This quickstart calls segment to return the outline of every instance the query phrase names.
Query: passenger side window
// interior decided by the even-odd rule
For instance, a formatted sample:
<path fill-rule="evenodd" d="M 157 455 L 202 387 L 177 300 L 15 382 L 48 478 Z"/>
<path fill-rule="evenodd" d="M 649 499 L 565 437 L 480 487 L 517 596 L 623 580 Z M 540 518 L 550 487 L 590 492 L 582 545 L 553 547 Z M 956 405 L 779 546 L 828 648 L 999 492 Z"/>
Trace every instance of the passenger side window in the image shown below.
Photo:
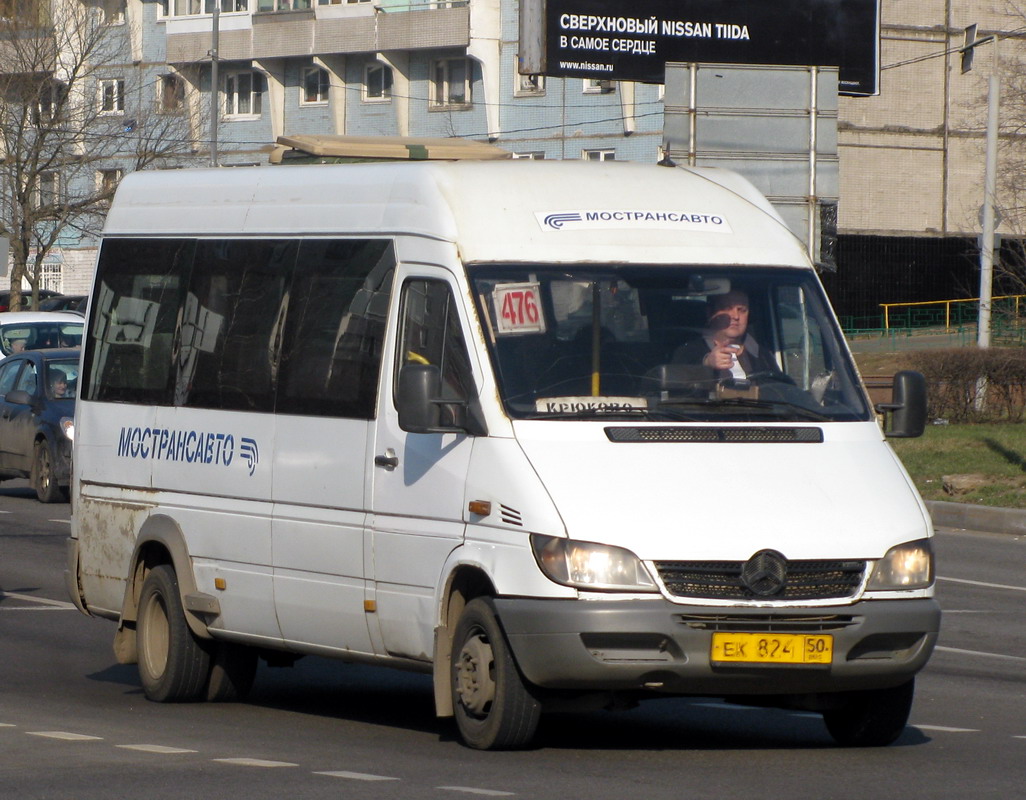
<path fill-rule="evenodd" d="M 174 399 L 176 405 L 268 412 L 273 411 L 275 359 L 284 322 L 286 290 L 298 247 L 294 240 L 200 240 L 197 245 L 195 259 L 180 330 L 180 343 Z"/>
<path fill-rule="evenodd" d="M 399 356 L 400 365 L 413 363 L 437 365 L 440 371 L 442 380 L 442 397 L 446 399 L 465 399 L 470 397 L 473 389 L 469 358 L 453 295 L 448 284 L 439 280 L 411 280 L 404 285 L 402 304 L 402 326 Z"/>
<path fill-rule="evenodd" d="M 15 360 L 0 367 L 0 397 L 4 396 L 12 390 L 20 368 L 24 360 Z"/>
<path fill-rule="evenodd" d="M 288 308 L 278 381 L 276 409 L 279 413 L 307 414 L 370 419 L 374 416 L 387 314 L 395 262 L 393 250 L 387 240 L 334 240 L 304 241 L 301 245 Z"/>
<path fill-rule="evenodd" d="M 32 362 L 25 362 L 24 368 L 19 376 L 16 384 L 14 388 L 17 390 L 23 390 L 33 395 L 37 392 L 37 374 L 35 366 Z"/>
<path fill-rule="evenodd" d="M 104 240 L 101 250 L 89 332 L 93 345 L 87 350 L 82 393 L 89 400 L 135 402 L 166 405 L 171 403 L 170 380 L 173 341 L 186 278 L 190 272 L 195 240 L 145 239 L 111 239 Z"/>

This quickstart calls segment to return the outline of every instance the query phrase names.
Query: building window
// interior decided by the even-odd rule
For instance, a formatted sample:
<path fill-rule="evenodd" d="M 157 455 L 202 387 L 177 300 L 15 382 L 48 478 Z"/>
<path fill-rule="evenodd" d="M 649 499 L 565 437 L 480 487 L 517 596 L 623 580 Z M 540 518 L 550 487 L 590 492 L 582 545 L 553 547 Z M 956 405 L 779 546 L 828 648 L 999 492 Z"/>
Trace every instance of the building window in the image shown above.
<path fill-rule="evenodd" d="M 63 272 L 61 264 L 45 263 L 41 265 L 40 279 L 40 289 L 63 292 Z"/>
<path fill-rule="evenodd" d="M 467 108 L 472 105 L 471 89 L 471 61 L 466 58 L 439 59 L 433 63 L 431 77 L 431 107 L 440 109 Z"/>
<path fill-rule="evenodd" d="M 158 113 L 169 114 L 179 113 L 184 110 L 185 102 L 185 84 L 183 79 L 176 75 L 161 75 L 158 82 Z"/>
<path fill-rule="evenodd" d="M 363 100 L 367 102 L 387 102 L 391 100 L 392 83 L 393 75 L 390 67 L 375 62 L 364 65 Z"/>
<path fill-rule="evenodd" d="M 545 94 L 544 76 L 536 74 L 530 75 L 526 75 L 518 73 L 519 65 L 519 55 L 514 60 L 514 97 L 540 96 Z"/>
<path fill-rule="evenodd" d="M 329 91 L 329 73 L 325 69 L 318 67 L 308 67 L 303 70 L 302 76 L 301 105 L 322 105 L 328 103 Z"/>
<path fill-rule="evenodd" d="M 544 151 L 528 151 L 526 152 L 514 152 L 512 156 L 513 159 L 542 160 L 546 157 Z"/>
<path fill-rule="evenodd" d="M 125 23 L 126 4 L 126 0 L 103 0 L 101 5 L 104 16 L 104 22 L 108 25 L 120 25 Z"/>
<path fill-rule="evenodd" d="M 33 112 L 33 123 L 38 124 L 46 124 L 58 120 L 62 112 L 62 105 L 66 97 L 66 86 L 58 81 L 49 81 L 41 86 L 35 108 Z"/>
<path fill-rule="evenodd" d="M 615 160 L 615 149 L 586 149 L 582 151 L 582 159 L 590 161 L 611 161 Z"/>
<path fill-rule="evenodd" d="M 212 14 L 214 8 L 217 3 L 213 0 L 159 0 L 159 16 L 163 17 L 176 16 L 192 16 Z M 249 0 L 220 0 L 219 9 L 221 13 L 244 12 L 249 11 Z"/>
<path fill-rule="evenodd" d="M 44 211 L 49 210 L 55 212 L 60 200 L 60 177 L 57 171 L 46 171 L 38 173 L 35 196 L 35 208 Z"/>
<path fill-rule="evenodd" d="M 331 5 L 354 4 L 362 4 L 371 2 L 371 0 L 318 0 L 318 5 Z"/>
<path fill-rule="evenodd" d="M 121 169 L 105 169 L 97 172 L 97 190 L 102 196 L 105 201 L 109 202 L 112 198 L 123 174 Z"/>
<path fill-rule="evenodd" d="M 611 80 L 599 79 L 583 79 L 583 92 L 587 94 L 608 94 L 615 92 L 615 82 Z"/>
<path fill-rule="evenodd" d="M 264 83 L 263 75 L 258 72 L 247 71 L 227 74 L 225 80 L 225 115 L 229 117 L 240 116 L 260 116 L 262 112 L 262 95 Z"/>
<path fill-rule="evenodd" d="M 99 81 L 100 97 L 100 112 L 103 114 L 123 114 L 125 109 L 124 103 L 125 87 L 124 79 L 105 79 Z"/>

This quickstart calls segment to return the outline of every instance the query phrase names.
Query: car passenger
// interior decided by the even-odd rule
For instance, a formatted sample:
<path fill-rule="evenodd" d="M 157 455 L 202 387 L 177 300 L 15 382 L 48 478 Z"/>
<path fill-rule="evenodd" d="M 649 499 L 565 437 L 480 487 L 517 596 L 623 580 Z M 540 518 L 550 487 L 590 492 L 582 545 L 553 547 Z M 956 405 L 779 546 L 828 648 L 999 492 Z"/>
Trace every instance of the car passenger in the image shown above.
<path fill-rule="evenodd" d="M 58 370 L 51 378 L 50 386 L 51 396 L 55 399 L 63 399 L 72 397 L 68 390 L 68 384 L 66 376 L 64 372 Z"/>

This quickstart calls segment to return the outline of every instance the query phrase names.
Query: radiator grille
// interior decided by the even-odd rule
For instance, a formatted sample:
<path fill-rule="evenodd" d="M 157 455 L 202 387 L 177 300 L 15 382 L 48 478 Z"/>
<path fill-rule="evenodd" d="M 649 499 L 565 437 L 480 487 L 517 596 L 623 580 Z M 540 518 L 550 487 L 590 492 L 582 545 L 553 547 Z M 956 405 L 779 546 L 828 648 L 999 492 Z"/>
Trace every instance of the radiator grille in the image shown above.
<path fill-rule="evenodd" d="M 741 578 L 745 562 L 735 561 L 660 561 L 655 563 L 660 577 L 669 592 L 675 597 L 724 600 L 744 600 L 763 599 L 797 601 L 802 600 L 839 599 L 853 596 L 861 584 L 865 568 L 865 560 L 790 560 L 786 562 L 786 574 L 780 590 L 773 595 L 757 594 L 744 585 Z"/>

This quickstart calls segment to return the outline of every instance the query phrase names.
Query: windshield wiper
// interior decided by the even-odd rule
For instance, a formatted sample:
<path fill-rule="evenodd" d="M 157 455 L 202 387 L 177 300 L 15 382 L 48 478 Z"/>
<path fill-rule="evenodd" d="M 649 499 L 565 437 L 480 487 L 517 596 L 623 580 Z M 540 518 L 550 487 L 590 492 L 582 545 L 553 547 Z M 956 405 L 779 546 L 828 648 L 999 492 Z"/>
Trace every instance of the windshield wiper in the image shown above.
<path fill-rule="evenodd" d="M 628 418 L 635 419 L 648 417 L 652 410 L 645 408 L 636 408 L 634 409 L 606 410 L 586 409 L 561 412 L 550 412 L 538 411 L 526 413 L 518 417 L 522 419 L 529 419 L 588 420 L 623 419 Z"/>
<path fill-rule="evenodd" d="M 739 398 L 719 398 L 708 402 L 717 405 L 734 406 L 742 408 L 769 410 L 789 411 L 805 419 L 826 422 L 831 421 L 831 417 L 811 409 L 788 401 L 763 399 Z"/>

